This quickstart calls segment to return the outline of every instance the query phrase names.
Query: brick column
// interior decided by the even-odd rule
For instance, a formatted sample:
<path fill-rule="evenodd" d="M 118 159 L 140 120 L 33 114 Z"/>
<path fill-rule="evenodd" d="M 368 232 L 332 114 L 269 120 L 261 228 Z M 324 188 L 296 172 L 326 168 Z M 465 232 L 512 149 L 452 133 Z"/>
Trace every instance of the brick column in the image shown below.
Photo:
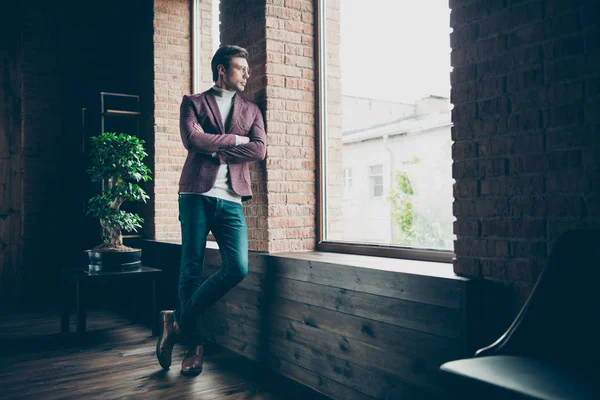
<path fill-rule="evenodd" d="M 597 2 L 593 0 L 557 0 L 518 2 L 491 2 L 485 5 L 478 1 L 456 0 L 451 2 L 452 91 L 453 147 L 454 207 L 456 240 L 454 269 L 457 274 L 484 278 L 508 287 L 513 293 L 515 311 L 523 303 L 544 264 L 553 241 L 565 230 L 581 227 L 600 227 L 600 145 L 597 128 L 600 121 L 599 96 L 600 73 L 597 67 L 600 60 L 600 48 L 597 43 L 598 31 L 593 10 Z"/>
<path fill-rule="evenodd" d="M 263 114 L 266 108 L 265 97 L 265 87 L 267 78 L 265 74 L 266 54 L 265 43 L 265 0 L 253 0 L 242 2 L 234 0 L 222 0 L 220 5 L 221 35 L 221 44 L 236 44 L 247 49 L 250 54 L 249 65 L 252 71 L 248 84 L 243 96 L 257 103 Z M 265 251 L 269 250 L 267 228 L 267 194 L 265 162 L 251 163 L 250 170 L 252 183 L 253 199 L 243 205 L 249 232 L 249 246 L 250 250 Z M 266 117 L 265 121 L 268 139 L 267 158 L 271 157 L 270 137 L 272 133 L 270 123 Z"/>
<path fill-rule="evenodd" d="M 145 222 L 154 228 L 154 235 L 157 240 L 180 240 L 180 229 L 178 219 L 177 191 L 179 178 L 187 153 L 181 142 L 179 131 L 179 107 L 183 94 L 191 94 L 191 8 L 189 0 L 155 0 L 154 5 L 154 137 L 154 193 L 150 195 L 154 201 L 154 220 Z"/>
<path fill-rule="evenodd" d="M 145 234 L 158 240 L 180 240 L 181 236 L 178 214 L 177 192 L 179 178 L 187 153 L 181 142 L 179 131 L 179 107 L 183 95 L 192 93 L 192 18 L 192 0 L 155 0 L 154 5 L 154 138 L 154 193 L 151 201 L 155 201 L 154 212 L 146 222 L 149 227 Z M 197 34 L 199 53 L 197 55 L 199 63 L 199 92 L 205 91 L 213 85 L 210 63 L 213 55 L 212 32 L 213 18 L 212 0 L 201 0 L 199 4 Z"/>
<path fill-rule="evenodd" d="M 237 0 L 223 0 L 220 7 L 221 31 L 221 44 L 238 44 L 248 49 L 251 56 L 249 63 L 253 72 L 244 96 L 256 102 L 264 113 L 268 140 L 267 158 L 265 162 L 253 163 L 251 170 L 254 198 L 244 205 L 249 231 L 250 249 L 275 252 L 313 249 L 315 245 L 315 224 L 316 202 L 315 179 L 316 162 L 315 143 L 314 3 L 309 0 L 253 0 L 242 5 Z M 188 83 L 184 58 L 178 51 L 188 45 L 185 37 L 179 38 L 176 30 L 155 29 L 155 60 L 156 190 L 156 239 L 178 239 L 178 228 L 174 193 L 185 152 L 180 146 L 177 128 L 177 114 L 180 98 L 174 99 L 175 92 L 185 93 Z M 330 94 L 333 130 L 332 145 L 338 149 L 329 169 L 341 177 L 341 119 L 338 51 L 334 44 L 332 51 L 333 88 Z M 185 3 L 164 0 L 155 4 L 155 28 L 159 26 L 161 18 L 182 20 L 175 24 L 184 32 L 187 17 Z M 175 59 L 183 61 L 181 65 L 172 67 L 171 73 L 162 73 L 162 61 Z M 332 40 L 339 45 L 339 34 L 331 32 Z M 340 9 L 336 0 L 334 10 Z M 332 12 L 336 16 L 339 22 L 339 12 Z M 200 20 L 209 21 L 204 14 Z M 341 210 L 341 201 L 335 209 Z"/>
<path fill-rule="evenodd" d="M 268 250 L 272 252 L 309 250 L 315 247 L 315 224 L 316 202 L 315 180 L 316 176 L 315 129 L 314 16 L 313 1 L 305 0 L 267 1 L 266 12 L 266 40 L 267 62 L 266 70 L 267 100 L 266 118 L 269 130 L 269 143 L 267 165 L 268 229 Z"/>
<path fill-rule="evenodd" d="M 250 232 L 250 244 L 252 249 L 272 252 L 314 250 L 316 239 L 316 186 L 315 75 L 314 25 L 315 17 L 314 2 L 309 0 L 254 0 L 240 8 L 239 1 L 226 0 L 221 3 L 222 43 L 237 44 L 248 48 L 251 54 L 250 64 L 254 71 L 246 95 L 257 103 L 264 110 L 268 141 L 267 158 L 265 163 L 257 163 L 252 173 L 255 197 L 245 208 Z M 333 156 L 329 170 L 341 177 L 341 95 L 339 84 L 339 1 L 335 0 L 329 6 L 338 25 L 331 24 L 330 35 L 331 46 L 329 61 L 331 65 L 329 99 L 332 130 L 330 134 L 331 146 L 337 146 L 337 154 Z M 339 203 L 331 207 L 341 213 L 341 182 L 339 188 Z"/>

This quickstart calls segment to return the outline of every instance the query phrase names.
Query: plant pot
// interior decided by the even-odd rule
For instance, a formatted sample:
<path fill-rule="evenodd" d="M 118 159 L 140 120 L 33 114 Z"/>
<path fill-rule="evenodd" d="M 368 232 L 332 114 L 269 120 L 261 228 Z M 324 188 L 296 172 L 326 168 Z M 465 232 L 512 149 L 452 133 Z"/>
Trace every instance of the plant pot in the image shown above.
<path fill-rule="evenodd" d="M 116 272 L 140 270 L 142 265 L 141 262 L 142 249 L 135 249 L 132 251 L 97 251 L 87 250 L 89 265 L 89 272 Z"/>

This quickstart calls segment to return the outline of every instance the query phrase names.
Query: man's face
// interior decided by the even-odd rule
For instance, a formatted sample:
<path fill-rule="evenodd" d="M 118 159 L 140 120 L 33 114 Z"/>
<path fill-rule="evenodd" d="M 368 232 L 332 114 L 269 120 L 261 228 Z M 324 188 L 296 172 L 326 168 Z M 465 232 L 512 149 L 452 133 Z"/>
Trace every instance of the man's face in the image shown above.
<path fill-rule="evenodd" d="M 246 58 L 236 57 L 231 59 L 230 64 L 228 69 L 220 68 L 223 85 L 223 89 L 234 91 L 244 91 L 250 74 L 250 72 Z"/>

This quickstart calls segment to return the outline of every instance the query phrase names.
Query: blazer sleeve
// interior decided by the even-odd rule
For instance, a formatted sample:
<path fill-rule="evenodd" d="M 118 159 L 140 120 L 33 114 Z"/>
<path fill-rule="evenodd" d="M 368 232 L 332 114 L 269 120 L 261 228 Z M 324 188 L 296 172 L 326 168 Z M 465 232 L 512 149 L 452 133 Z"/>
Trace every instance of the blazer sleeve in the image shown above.
<path fill-rule="evenodd" d="M 184 95 L 180 108 L 180 134 L 184 146 L 188 151 L 192 151 L 200 153 L 211 153 L 235 147 L 236 143 L 235 135 L 215 134 L 210 133 L 198 132 L 194 129 L 193 124 L 198 122 L 194 105 L 189 96 Z"/>
<path fill-rule="evenodd" d="M 265 159 L 266 153 L 266 134 L 262 114 L 258 107 L 254 104 L 253 108 L 255 113 L 254 121 L 249 130 L 248 135 L 250 142 L 246 144 L 239 145 L 225 150 L 222 150 L 217 153 L 221 164 L 229 163 L 230 164 L 235 164 L 253 161 L 260 161 Z"/>

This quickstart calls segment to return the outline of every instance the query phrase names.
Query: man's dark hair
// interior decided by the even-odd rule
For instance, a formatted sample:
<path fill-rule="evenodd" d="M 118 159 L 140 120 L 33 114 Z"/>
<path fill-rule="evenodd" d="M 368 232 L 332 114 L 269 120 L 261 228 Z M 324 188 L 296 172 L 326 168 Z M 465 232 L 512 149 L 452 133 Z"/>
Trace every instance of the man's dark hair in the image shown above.
<path fill-rule="evenodd" d="M 217 82 L 218 78 L 218 65 L 222 64 L 226 69 L 228 69 L 232 58 L 240 57 L 243 58 L 248 59 L 249 55 L 248 51 L 244 48 L 234 45 L 224 45 L 217 50 L 212 58 L 211 65 L 213 77 L 213 81 Z"/>

